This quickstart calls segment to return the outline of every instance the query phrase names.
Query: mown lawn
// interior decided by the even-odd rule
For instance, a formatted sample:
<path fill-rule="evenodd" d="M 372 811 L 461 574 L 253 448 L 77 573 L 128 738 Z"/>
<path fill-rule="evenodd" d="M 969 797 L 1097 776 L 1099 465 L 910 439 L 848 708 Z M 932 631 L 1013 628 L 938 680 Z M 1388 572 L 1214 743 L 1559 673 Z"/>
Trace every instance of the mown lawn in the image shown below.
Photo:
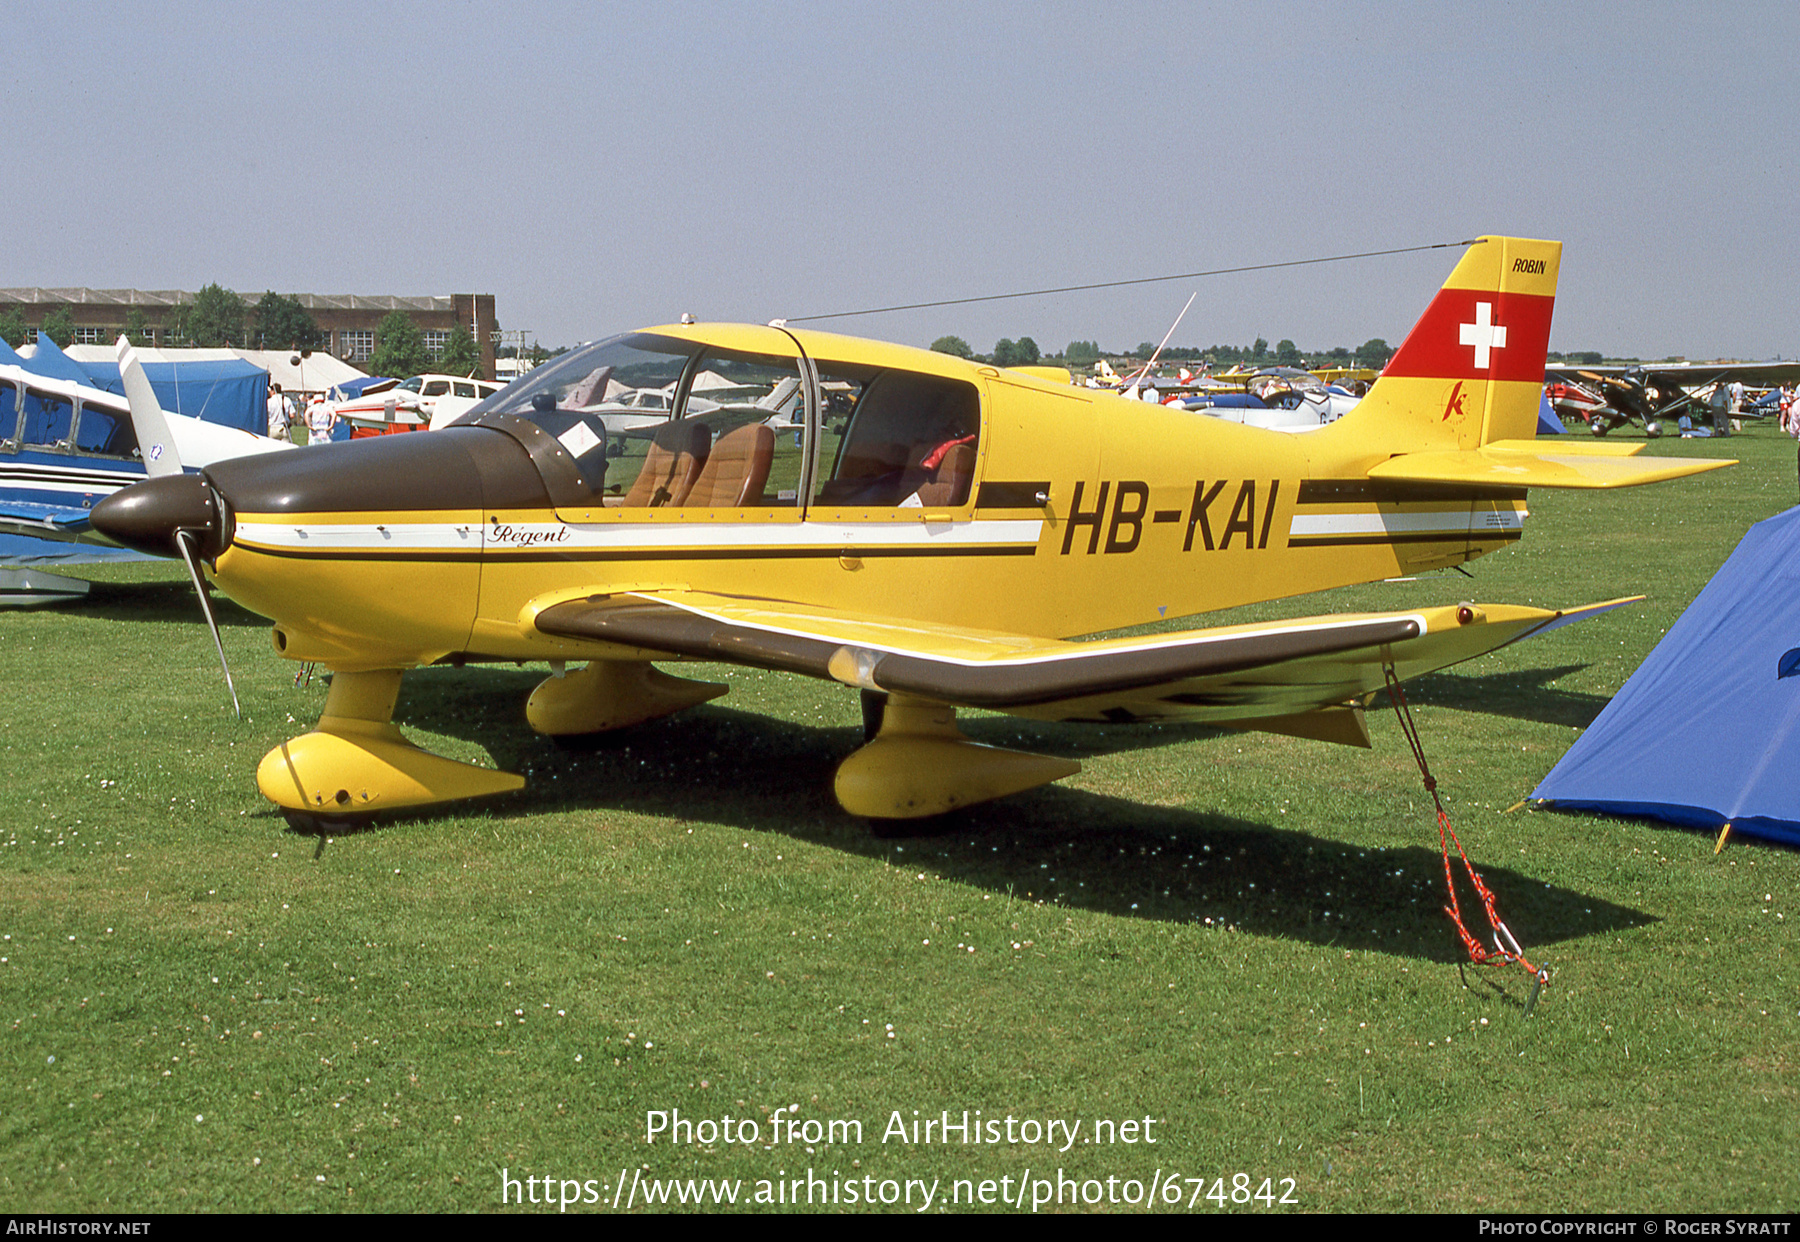
<path fill-rule="evenodd" d="M 828 779 L 860 739 L 855 695 L 820 682 L 720 667 L 697 674 L 733 682 L 731 696 L 577 753 L 558 749 L 523 728 L 522 701 L 543 670 L 437 668 L 408 676 L 399 718 L 423 745 L 530 774 L 521 795 L 318 842 L 291 833 L 253 788 L 256 759 L 316 718 L 325 691 L 272 654 L 264 625 L 227 604 L 225 637 L 246 715 L 233 719 L 209 638 L 178 566 L 93 566 L 94 598 L 78 609 L 0 614 L 0 1208 L 12 1211 L 497 1210 L 504 1173 L 536 1197 L 594 1183 L 584 1210 L 606 1210 L 617 1187 L 648 1178 L 742 1179 L 741 1200 L 811 1171 L 845 1209 L 844 1188 L 937 1183 L 935 1207 L 950 1206 L 956 1180 L 1099 1187 L 1104 1211 L 1170 1183 L 1198 1211 L 1307 1211 L 1796 1210 L 1800 975 L 1790 941 L 1800 854 L 1654 825 L 1510 808 L 1525 796 L 1640 662 L 1751 525 L 1795 500 L 1793 441 L 1760 427 L 1726 445 L 1741 467 L 1610 496 L 1534 492 L 1525 541 L 1457 573 L 1333 593 L 1262 614 L 1481 600 L 1559 605 L 1643 592 L 1647 602 L 1415 683 L 1409 694 L 1452 818 L 1514 929 L 1554 976 L 1529 1019 L 1521 974 L 1458 969 L 1431 806 L 1391 713 L 1370 712 L 1375 750 L 1173 727 L 1099 730 L 972 716 L 973 737 L 1081 758 L 1080 776 L 971 812 L 952 835 L 882 842 L 835 806 Z M 903 1143 L 889 1127 L 964 1113 L 1002 1124 L 1002 1142 Z M 1701 764 L 1733 739 L 1691 735 L 1671 704 L 1666 761 Z M 646 1143 L 649 1114 L 677 1111 L 714 1141 Z M 755 1121 L 760 1142 L 724 1142 L 724 1118 Z M 1027 1142 L 1025 1122 L 1055 1120 L 1059 1140 Z M 1705 442 L 1663 441 L 1649 452 L 1707 454 Z"/>

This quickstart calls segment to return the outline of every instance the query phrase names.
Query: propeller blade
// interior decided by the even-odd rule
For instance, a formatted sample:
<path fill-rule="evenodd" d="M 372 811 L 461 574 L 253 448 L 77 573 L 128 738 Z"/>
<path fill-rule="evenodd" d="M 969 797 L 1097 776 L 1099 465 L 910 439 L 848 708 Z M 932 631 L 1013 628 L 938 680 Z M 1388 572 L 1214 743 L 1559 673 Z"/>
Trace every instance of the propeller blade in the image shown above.
<path fill-rule="evenodd" d="M 181 473 L 183 468 L 165 414 L 156 398 L 134 349 L 127 337 L 121 335 L 117 343 L 120 372 L 128 401 L 131 419 L 147 474 L 151 477 Z"/>
<path fill-rule="evenodd" d="M 175 532 L 175 540 L 196 587 L 204 614 L 216 647 L 237 718 L 242 719 L 241 707 L 229 669 L 218 624 L 200 572 L 198 555 L 191 532 L 183 529 Z"/>

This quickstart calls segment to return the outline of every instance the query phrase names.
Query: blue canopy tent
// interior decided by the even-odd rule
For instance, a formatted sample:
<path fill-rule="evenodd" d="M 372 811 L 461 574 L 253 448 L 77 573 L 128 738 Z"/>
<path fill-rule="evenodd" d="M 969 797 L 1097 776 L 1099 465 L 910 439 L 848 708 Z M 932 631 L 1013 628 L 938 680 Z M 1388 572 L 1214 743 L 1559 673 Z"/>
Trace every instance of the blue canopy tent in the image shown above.
<path fill-rule="evenodd" d="M 1560 420 L 1554 412 L 1546 393 L 1541 393 L 1536 435 L 1547 435 L 1564 434 L 1565 430 Z"/>
<path fill-rule="evenodd" d="M 89 378 L 79 365 L 65 355 L 52 339 L 40 331 L 33 356 L 19 359 L 21 365 L 36 374 L 86 385 L 91 383 Z"/>
<path fill-rule="evenodd" d="M 145 362 L 141 364 L 162 409 L 257 434 L 267 433 L 268 371 L 237 359 L 171 362 Z M 111 393 L 125 395 L 117 363 L 81 362 L 82 382 Z"/>
<path fill-rule="evenodd" d="M 1800 846 L 1800 506 L 1753 526 L 1729 559 L 1583 735 L 1532 794 L 1562 808 L 1644 816 L 1715 831 L 1728 822 L 1736 832 Z"/>
<path fill-rule="evenodd" d="M 144 371 L 163 410 L 259 434 L 266 434 L 269 372 L 240 359 L 143 363 Z M 0 341 L 0 362 L 14 363 L 42 376 L 74 382 L 122 396 L 124 391 L 117 362 L 79 362 L 70 358 L 41 332 L 32 357 L 21 357 Z"/>

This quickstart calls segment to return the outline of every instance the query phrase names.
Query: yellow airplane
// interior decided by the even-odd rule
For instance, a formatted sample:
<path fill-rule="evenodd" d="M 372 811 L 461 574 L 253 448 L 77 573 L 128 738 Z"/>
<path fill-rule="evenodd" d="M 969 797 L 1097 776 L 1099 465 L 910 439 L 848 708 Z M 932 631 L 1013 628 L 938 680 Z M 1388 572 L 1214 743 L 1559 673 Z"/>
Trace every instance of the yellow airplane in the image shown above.
<path fill-rule="evenodd" d="M 1493 237 L 1472 244 L 1358 410 L 1305 437 L 1241 426 L 1068 385 L 1065 373 L 995 368 L 917 349 L 785 327 L 682 323 L 614 337 L 539 368 L 443 430 L 303 449 L 145 481 L 95 506 L 92 525 L 124 545 L 203 561 L 217 589 L 272 621 L 275 650 L 334 672 L 322 719 L 262 759 L 258 787 L 297 824 L 311 827 L 520 788 L 522 777 L 432 755 L 408 742 L 391 720 L 404 670 L 445 662 L 549 661 L 554 671 L 531 695 L 525 718 L 542 735 L 585 735 L 675 713 L 727 690 L 665 673 L 656 662 L 727 662 L 805 674 L 863 691 L 869 738 L 836 772 L 836 795 L 848 811 L 878 819 L 925 818 L 1074 773 L 1077 763 L 974 744 L 955 727 L 959 707 L 1049 720 L 1209 722 L 1368 746 L 1360 708 L 1393 672 L 1415 677 L 1614 605 L 1563 612 L 1474 603 L 1083 641 L 1074 638 L 1247 603 L 1460 564 L 1520 538 L 1529 487 L 1615 487 L 1673 478 L 1731 462 L 1632 458 L 1641 445 L 1534 441 L 1561 243 Z M 610 434 L 589 397 L 622 388 L 671 392 L 673 418 L 652 432 Z M 790 384 L 804 394 L 799 413 L 772 417 L 756 396 Z M 689 398 L 699 376 L 744 398 L 727 405 Z"/>

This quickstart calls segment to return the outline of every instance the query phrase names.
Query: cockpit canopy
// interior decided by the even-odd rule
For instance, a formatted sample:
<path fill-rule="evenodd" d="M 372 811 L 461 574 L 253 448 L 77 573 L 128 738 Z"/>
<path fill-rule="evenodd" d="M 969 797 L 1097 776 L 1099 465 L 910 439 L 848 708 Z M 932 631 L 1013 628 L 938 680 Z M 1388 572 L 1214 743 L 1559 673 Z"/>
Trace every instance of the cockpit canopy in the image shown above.
<path fill-rule="evenodd" d="M 775 329 L 732 329 L 735 340 L 767 333 L 767 353 L 638 331 L 577 349 L 529 373 L 457 420 L 459 425 L 520 419 L 552 438 L 575 460 L 593 502 L 624 506 L 788 507 L 853 505 L 878 508 L 959 505 L 968 502 L 982 423 L 979 393 L 974 384 L 893 367 L 821 358 L 804 367 L 797 342 Z"/>

